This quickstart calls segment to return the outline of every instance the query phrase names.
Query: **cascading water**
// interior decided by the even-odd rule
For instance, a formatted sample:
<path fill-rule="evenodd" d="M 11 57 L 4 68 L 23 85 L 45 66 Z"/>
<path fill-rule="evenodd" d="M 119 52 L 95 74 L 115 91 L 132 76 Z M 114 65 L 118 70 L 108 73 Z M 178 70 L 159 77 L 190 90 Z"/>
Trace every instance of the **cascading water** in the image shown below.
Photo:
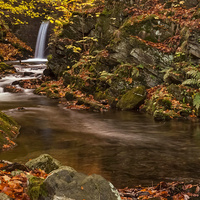
<path fill-rule="evenodd" d="M 48 59 L 44 58 L 45 44 L 48 26 L 49 25 L 49 21 L 43 21 L 41 24 L 38 34 L 37 39 L 35 53 L 35 57 L 31 59 L 24 60 L 13 62 L 11 62 L 15 68 L 17 73 L 15 74 L 11 74 L 1 78 L 0 81 L 0 99 L 1 101 L 4 96 L 6 99 L 6 97 L 10 98 L 10 95 L 7 93 L 9 92 L 4 92 L 5 87 L 11 85 L 12 85 L 13 82 L 25 79 L 33 79 L 41 75 L 46 67 L 46 64 L 44 64 L 47 60 Z M 18 64 L 19 62 L 26 63 L 28 63 L 26 65 L 22 65 Z M 31 76 L 31 77 L 29 76 L 30 74 Z M 18 87 L 18 86 L 19 85 L 15 86 Z"/>
<path fill-rule="evenodd" d="M 35 53 L 35 58 L 43 59 L 44 57 L 45 44 L 47 31 L 49 23 L 49 21 L 43 21 L 41 25 L 39 30 L 36 44 Z"/>
<path fill-rule="evenodd" d="M 36 43 L 35 52 L 34 58 L 29 59 L 25 60 L 20 61 L 23 63 L 42 63 L 47 62 L 47 60 L 44 56 L 45 48 L 46 37 L 49 23 L 49 21 L 43 21 L 40 26 L 40 28 L 38 34 Z"/>

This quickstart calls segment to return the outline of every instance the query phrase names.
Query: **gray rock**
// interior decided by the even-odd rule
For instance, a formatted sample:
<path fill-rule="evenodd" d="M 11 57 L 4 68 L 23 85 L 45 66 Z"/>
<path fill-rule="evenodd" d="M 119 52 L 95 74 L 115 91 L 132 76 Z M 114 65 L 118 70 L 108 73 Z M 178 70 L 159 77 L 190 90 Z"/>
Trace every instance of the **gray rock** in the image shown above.
<path fill-rule="evenodd" d="M 60 162 L 49 155 L 47 154 L 43 154 L 38 157 L 29 161 L 25 164 L 26 166 L 32 169 L 34 169 L 38 168 L 43 170 L 47 173 L 49 173 L 54 170 L 59 168 L 61 165 L 61 163 Z"/>
<path fill-rule="evenodd" d="M 191 42 L 188 44 L 189 52 L 189 54 L 194 56 L 198 58 L 200 58 L 200 52 L 199 48 L 200 50 L 200 45 L 196 42 L 189 41 Z"/>
<path fill-rule="evenodd" d="M 106 180 L 102 177 L 98 175 L 93 174 L 95 175 L 88 176 L 84 174 L 76 172 L 73 168 L 69 167 L 62 167 L 58 169 L 53 171 L 46 179 L 43 183 L 42 187 L 46 189 L 47 194 L 49 195 L 45 196 L 40 195 L 39 200 L 53 200 L 51 199 L 58 200 L 81 200 L 85 199 L 90 200 L 119 200 L 121 199 L 118 192 L 111 183 Z"/>

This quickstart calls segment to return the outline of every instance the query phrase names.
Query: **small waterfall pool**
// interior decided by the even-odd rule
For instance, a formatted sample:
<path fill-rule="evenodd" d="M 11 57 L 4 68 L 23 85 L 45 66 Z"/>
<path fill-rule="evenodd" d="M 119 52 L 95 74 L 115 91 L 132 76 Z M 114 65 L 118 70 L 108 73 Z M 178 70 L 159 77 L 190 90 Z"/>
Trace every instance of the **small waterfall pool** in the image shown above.
<path fill-rule="evenodd" d="M 31 71 L 38 75 L 43 70 L 42 67 L 30 65 L 26 67 L 18 65 L 17 67 L 19 74 L 5 77 L 0 80 L 0 109 L 15 119 L 21 126 L 20 134 L 16 140 L 18 146 L 10 151 L 0 153 L 0 159 L 4 159 L 19 162 L 25 162 L 32 158 L 36 157 L 43 153 L 47 153 L 59 160 L 65 165 L 69 165 L 79 171 L 88 174 L 96 173 L 101 175 L 112 182 L 117 188 L 130 187 L 141 184 L 145 186 L 150 186 L 157 183 L 162 180 L 167 181 L 181 180 L 182 181 L 194 181 L 199 182 L 200 170 L 200 125 L 189 122 L 178 122 L 176 121 L 156 123 L 151 116 L 135 112 L 129 112 L 111 111 L 104 113 L 95 113 L 84 111 L 67 110 L 62 108 L 57 101 L 42 96 L 34 95 L 31 90 L 26 90 L 22 93 L 14 94 L 3 92 L 3 86 L 10 84 L 15 80 L 30 78 L 23 76 L 23 71 Z M 18 109 L 22 107 L 25 109 Z"/>

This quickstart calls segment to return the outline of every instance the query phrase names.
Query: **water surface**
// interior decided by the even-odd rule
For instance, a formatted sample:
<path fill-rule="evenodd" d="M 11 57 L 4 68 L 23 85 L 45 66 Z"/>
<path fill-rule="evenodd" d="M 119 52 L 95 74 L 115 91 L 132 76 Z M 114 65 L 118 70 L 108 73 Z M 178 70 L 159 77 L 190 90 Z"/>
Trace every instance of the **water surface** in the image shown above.
<path fill-rule="evenodd" d="M 63 109 L 56 100 L 48 99 L 44 97 L 32 94 L 32 90 L 25 90 L 23 94 L 0 93 L 0 110 L 13 117 L 21 126 L 20 134 L 16 140 L 18 146 L 12 150 L 0 153 L 0 159 L 6 159 L 12 161 L 25 162 L 32 158 L 36 157 L 43 153 L 48 153 L 60 161 L 65 165 L 69 165 L 79 171 L 88 174 L 96 173 L 101 175 L 113 183 L 118 188 L 122 188 L 126 186 L 132 187 L 141 184 L 145 186 L 150 186 L 163 180 L 168 181 L 180 180 L 181 181 L 193 181 L 198 182 L 200 174 L 200 127 L 198 123 L 184 122 L 167 122 L 155 123 L 151 116 L 135 112 L 129 112 L 111 111 L 103 113 L 96 113 Z M 6 78 L 1 80 L 0 87 L 9 83 L 10 78 Z M 18 109 L 18 107 L 24 107 L 24 110 Z"/>

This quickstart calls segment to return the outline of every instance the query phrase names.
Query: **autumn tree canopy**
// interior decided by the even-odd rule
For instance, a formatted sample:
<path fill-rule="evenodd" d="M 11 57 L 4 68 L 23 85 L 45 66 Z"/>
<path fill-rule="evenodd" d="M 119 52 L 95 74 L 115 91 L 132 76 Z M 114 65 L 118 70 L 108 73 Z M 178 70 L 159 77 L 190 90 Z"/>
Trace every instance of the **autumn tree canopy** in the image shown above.
<path fill-rule="evenodd" d="M 16 0 L 0 0 L 0 14 L 1 24 L 3 21 L 7 21 L 13 24 L 26 23 L 20 16 L 30 17 L 33 18 L 38 17 L 42 17 L 45 19 L 50 20 L 50 22 L 54 22 L 58 24 L 62 22 L 67 22 L 73 11 L 79 10 L 79 11 L 88 6 L 93 6 L 95 1 L 96 0 L 61 0 L 53 0 L 55 1 L 49 0 L 31 0 L 27 1 L 21 0 L 20 1 Z"/>

